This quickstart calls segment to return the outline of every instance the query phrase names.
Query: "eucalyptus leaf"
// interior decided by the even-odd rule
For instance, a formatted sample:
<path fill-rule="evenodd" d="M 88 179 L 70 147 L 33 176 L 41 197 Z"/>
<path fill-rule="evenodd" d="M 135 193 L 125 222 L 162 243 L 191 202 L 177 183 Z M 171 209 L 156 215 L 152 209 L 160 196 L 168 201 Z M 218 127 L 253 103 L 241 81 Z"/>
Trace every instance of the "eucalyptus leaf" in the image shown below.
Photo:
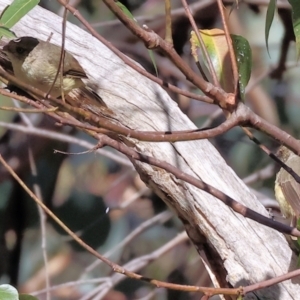
<path fill-rule="evenodd" d="M 16 37 L 15 33 L 8 28 L 3 26 L 0 26 L 0 36 L 3 36 L 9 38 L 14 38 Z"/>
<path fill-rule="evenodd" d="M 265 27 L 265 37 L 266 47 L 269 55 L 269 53 L 268 41 L 270 29 L 273 22 L 276 6 L 276 4 L 277 0 L 270 0 L 267 10 L 266 20 Z"/>
<path fill-rule="evenodd" d="M 155 59 L 154 54 L 152 50 L 148 49 L 148 53 L 154 67 L 156 74 L 157 78 L 158 76 L 158 71 Z"/>
<path fill-rule="evenodd" d="M 136 22 L 136 19 L 134 18 L 132 14 L 126 6 L 121 3 L 122 2 L 117 1 L 116 4 L 122 11 L 125 15 Z"/>
<path fill-rule="evenodd" d="M 219 29 L 212 29 L 210 30 L 199 30 L 208 54 L 210 58 L 217 77 L 223 89 L 228 92 L 233 92 L 234 87 L 233 74 L 226 37 L 224 31 Z M 240 98 L 244 100 L 245 92 L 245 88 L 249 81 L 251 75 L 252 61 L 252 55 L 251 48 L 248 41 L 241 36 L 231 34 L 231 37 L 237 63 L 239 78 L 238 78 Z M 192 53 L 197 62 L 196 49 L 201 48 L 195 33 L 192 31 L 190 40 Z M 207 66 L 207 63 L 204 59 L 204 62 Z"/>
<path fill-rule="evenodd" d="M 0 22 L 2 26 L 4 26 L 8 28 L 10 28 L 13 26 L 23 17 L 39 3 L 39 0 L 15 0 L 5 9 L 1 16 Z"/>
<path fill-rule="evenodd" d="M 231 36 L 235 53 L 237 63 L 239 78 L 239 84 L 240 96 L 243 101 L 245 98 L 245 89 L 249 81 L 251 76 L 252 64 L 252 53 L 251 48 L 248 41 L 244 38 L 242 36 L 234 35 L 232 34 Z"/>
<path fill-rule="evenodd" d="M 216 28 L 217 29 L 205 30 L 198 30 L 201 36 L 207 52 L 209 56 L 217 78 L 220 83 L 221 87 L 227 92 L 233 92 L 234 88 L 233 73 L 230 58 L 228 54 L 228 50 L 226 38 L 224 31 L 220 29 Z M 193 51 L 195 56 L 196 54 L 195 48 L 202 50 L 195 32 L 192 31 L 190 40 L 192 45 L 192 53 Z M 203 57 L 205 66 L 209 69 L 209 65 L 205 58 L 204 52 Z"/>
<path fill-rule="evenodd" d="M 17 300 L 19 299 L 18 295 L 18 291 L 12 286 L 8 284 L 2 284 L 4 285 L 0 285 L 0 299 L 3 300 Z"/>

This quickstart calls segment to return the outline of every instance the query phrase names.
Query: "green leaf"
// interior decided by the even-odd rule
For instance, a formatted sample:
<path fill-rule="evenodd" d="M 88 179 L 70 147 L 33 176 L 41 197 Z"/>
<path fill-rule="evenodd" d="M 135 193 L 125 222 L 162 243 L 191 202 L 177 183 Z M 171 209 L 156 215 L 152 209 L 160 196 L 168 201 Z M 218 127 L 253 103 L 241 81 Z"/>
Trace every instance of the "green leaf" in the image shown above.
<path fill-rule="evenodd" d="M 269 35 L 269 33 L 270 29 L 273 21 L 276 7 L 276 0 L 270 0 L 267 11 L 265 27 L 265 35 L 266 47 L 269 55 L 268 41 Z"/>
<path fill-rule="evenodd" d="M 0 21 L 2 17 L 4 15 L 6 11 L 9 7 L 9 5 L 7 5 L 3 10 L 0 15 Z"/>
<path fill-rule="evenodd" d="M 15 33 L 8 28 L 3 26 L 0 26 L 0 36 L 4 36 L 8 38 L 14 38 L 16 37 Z"/>
<path fill-rule="evenodd" d="M 242 36 L 234 35 L 232 34 L 231 36 L 236 57 L 239 76 L 239 82 L 240 96 L 242 100 L 245 100 L 245 89 L 250 79 L 252 66 L 252 53 L 251 48 L 248 41 L 244 38 Z"/>
<path fill-rule="evenodd" d="M 125 15 L 136 22 L 136 20 L 133 16 L 131 12 L 129 11 L 127 7 L 122 4 L 121 2 L 117 1 L 116 4 L 122 11 Z"/>
<path fill-rule="evenodd" d="M 299 59 L 300 53 L 300 5 L 299 0 L 288 0 L 292 7 L 292 17 L 294 32 L 296 40 L 296 45 L 297 59 Z"/>
<path fill-rule="evenodd" d="M 5 10 L 2 14 L 0 21 L 1 25 L 10 28 L 13 26 L 24 16 L 39 3 L 39 0 L 15 0 Z"/>
<path fill-rule="evenodd" d="M 156 74 L 157 78 L 158 76 L 158 71 L 154 55 L 152 50 L 148 49 L 148 53 L 154 67 Z"/>
<path fill-rule="evenodd" d="M 224 31 L 216 28 L 217 29 L 205 30 L 198 30 L 201 36 L 206 49 L 211 61 L 218 80 L 222 88 L 227 92 L 233 92 L 234 89 L 233 74 L 230 58 L 228 54 L 228 50 L 226 38 Z M 194 57 L 197 62 L 198 60 L 196 49 L 202 50 L 197 37 L 194 31 L 192 31 L 190 40 L 191 44 L 191 49 Z M 209 67 L 208 62 L 207 62 L 203 53 L 204 63 L 208 69 Z"/>
<path fill-rule="evenodd" d="M 4 285 L 0 285 L 0 299 L 3 300 L 18 300 L 18 292 L 13 286 L 6 284 L 2 284 Z"/>
<path fill-rule="evenodd" d="M 233 74 L 226 37 L 224 31 L 219 29 L 212 29 L 210 30 L 199 30 L 216 74 L 219 81 L 223 89 L 227 92 L 233 92 L 234 86 L 233 78 Z M 244 101 L 245 92 L 245 88 L 249 81 L 251 75 L 252 61 L 252 54 L 250 46 L 247 40 L 241 36 L 235 35 L 231 35 L 231 37 L 237 63 L 239 78 L 239 86 L 240 98 Z M 192 53 L 197 63 L 198 60 L 196 49 L 201 48 L 195 33 L 192 31 L 190 40 Z"/>

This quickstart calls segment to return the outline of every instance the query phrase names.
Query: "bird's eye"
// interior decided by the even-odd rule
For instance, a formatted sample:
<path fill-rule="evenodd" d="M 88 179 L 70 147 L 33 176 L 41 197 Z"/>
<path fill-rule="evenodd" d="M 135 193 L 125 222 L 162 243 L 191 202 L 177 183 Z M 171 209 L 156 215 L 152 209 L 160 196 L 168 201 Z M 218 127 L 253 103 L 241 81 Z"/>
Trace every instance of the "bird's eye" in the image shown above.
<path fill-rule="evenodd" d="M 23 54 L 25 51 L 25 49 L 21 47 L 16 47 L 16 52 L 19 54 Z"/>

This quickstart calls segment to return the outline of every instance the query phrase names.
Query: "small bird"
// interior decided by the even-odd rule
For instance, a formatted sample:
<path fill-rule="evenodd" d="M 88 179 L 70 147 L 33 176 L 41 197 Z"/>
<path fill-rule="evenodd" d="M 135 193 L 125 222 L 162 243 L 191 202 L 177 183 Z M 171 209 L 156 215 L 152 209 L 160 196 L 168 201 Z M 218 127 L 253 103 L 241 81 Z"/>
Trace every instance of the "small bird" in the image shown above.
<path fill-rule="evenodd" d="M 50 91 L 50 95 L 55 98 L 62 96 L 62 92 L 65 96 L 74 89 L 79 89 L 76 94 L 88 97 L 85 101 L 92 101 L 92 104 L 98 104 L 107 107 L 105 103 L 99 95 L 90 87 L 85 84 L 82 79 L 88 79 L 87 75 L 79 63 L 68 51 L 64 51 L 64 60 L 62 76 L 62 81 L 60 72 L 53 86 L 57 71 L 60 67 L 59 64 L 62 48 L 49 42 L 42 41 L 36 38 L 28 36 L 24 36 L 10 41 L 3 47 L 3 51 L 9 59 L 12 65 L 14 74 L 16 78 L 21 80 L 26 84 L 30 85 L 46 93 Z M 50 89 L 53 84 L 52 90 Z"/>
<path fill-rule="evenodd" d="M 282 214 L 287 218 L 291 218 L 292 220 L 291 225 L 295 226 L 296 221 L 300 216 L 300 184 L 285 170 L 282 167 L 277 174 L 275 184 L 275 197 L 279 204 Z M 276 154 L 278 158 L 282 160 L 287 166 L 293 169 L 293 171 L 300 175 L 300 157 L 290 150 L 284 146 L 281 146 Z"/>

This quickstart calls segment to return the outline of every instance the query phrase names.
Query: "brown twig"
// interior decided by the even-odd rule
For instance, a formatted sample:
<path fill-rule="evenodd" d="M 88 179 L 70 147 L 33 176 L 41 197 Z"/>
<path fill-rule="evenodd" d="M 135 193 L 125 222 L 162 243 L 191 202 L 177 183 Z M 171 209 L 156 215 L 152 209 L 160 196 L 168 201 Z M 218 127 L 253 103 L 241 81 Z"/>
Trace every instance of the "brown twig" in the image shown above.
<path fill-rule="evenodd" d="M 293 271 L 292 271 L 280 276 L 260 282 L 257 283 L 244 288 L 244 292 L 245 294 L 257 290 L 268 287 L 273 286 L 284 281 L 300 276 L 300 270 L 298 269 Z"/>
<path fill-rule="evenodd" d="M 64 94 L 63 90 L 63 78 L 64 60 L 65 55 L 64 44 L 64 38 L 66 23 L 67 10 L 65 8 L 64 13 L 64 15 L 62 29 L 62 43 L 60 57 L 58 66 L 55 77 L 49 89 L 46 94 L 45 99 L 47 99 L 53 89 L 58 77 L 60 73 L 60 80 L 61 94 L 63 102 L 65 102 Z"/>
<path fill-rule="evenodd" d="M 171 45 L 173 45 L 172 30 L 172 23 L 171 6 L 171 0 L 165 0 L 165 41 Z"/>
<path fill-rule="evenodd" d="M 278 230 L 280 232 L 300 237 L 300 233 L 297 229 L 275 221 L 260 214 L 248 208 L 212 186 L 188 174 L 183 172 L 179 169 L 168 163 L 146 155 L 139 153 L 123 144 L 106 136 L 102 136 L 101 141 L 102 146 L 106 145 L 111 147 L 117 150 L 126 155 L 129 159 L 138 161 L 149 164 L 153 166 L 158 167 L 170 173 L 178 179 L 191 184 L 196 187 L 206 192 L 220 200 L 225 204 L 231 208 L 236 212 L 242 215 L 247 218 L 251 219 L 259 223 L 274 229 Z"/>
<path fill-rule="evenodd" d="M 292 168 L 288 166 L 283 162 L 271 151 L 257 139 L 254 136 L 247 128 L 242 128 L 243 130 L 249 138 L 251 140 L 262 150 L 282 168 L 286 170 L 299 184 L 300 182 L 300 177 Z"/>
<path fill-rule="evenodd" d="M 135 19 L 139 22 L 150 22 L 154 20 L 165 19 L 165 15 L 164 13 L 160 13 L 149 16 L 148 11 L 146 15 L 135 16 Z M 214 2 L 214 0 L 203 0 L 200 2 L 196 2 L 190 5 L 190 8 L 193 13 L 193 15 L 200 10 L 207 7 L 208 6 Z M 114 20 L 103 21 L 92 23 L 91 22 L 91 26 L 95 28 L 112 26 L 121 24 L 120 20 L 116 19 Z M 181 7 L 170 10 L 172 18 L 176 17 L 180 17 L 184 15 L 185 14 L 185 10 Z"/>
<path fill-rule="evenodd" d="M 271 124 L 254 113 L 248 108 L 247 107 L 248 112 L 249 113 L 245 112 L 246 116 L 245 116 L 249 123 L 246 125 L 255 129 L 268 135 L 273 138 L 279 143 L 284 145 L 294 152 L 295 154 L 300 155 L 300 146 L 299 141 L 292 136 L 274 125 Z M 247 108 L 241 103 L 240 102 L 239 106 L 244 106 L 242 107 Z"/>
<path fill-rule="evenodd" d="M 12 107 L 0 106 L 0 110 L 11 111 L 27 113 L 40 113 L 55 112 L 57 109 L 57 107 L 50 108 L 44 109 L 32 109 L 22 108 Z"/>
<path fill-rule="evenodd" d="M 21 132 L 25 134 L 33 135 L 64 142 L 68 143 L 72 143 L 81 147 L 88 149 L 94 149 L 93 151 L 110 159 L 118 163 L 123 166 L 127 167 L 132 168 L 131 162 L 122 156 L 117 154 L 118 153 L 113 153 L 104 149 L 95 149 L 95 145 L 91 143 L 69 135 L 70 134 L 57 133 L 59 132 L 33 127 L 29 127 L 22 125 L 7 123 L 0 121 L 0 127 Z M 50 117 L 55 118 L 55 115 Z M 0 182 L 2 181 L 0 177 Z M 59 120 L 60 123 L 60 119 Z"/>
<path fill-rule="evenodd" d="M 106 118 L 90 112 L 70 105 L 48 95 L 48 99 L 52 101 L 60 107 L 74 115 L 76 115 L 95 125 L 93 126 L 78 122 L 77 125 L 79 128 L 83 128 L 87 130 L 93 130 L 99 133 L 103 133 L 108 134 L 112 132 L 135 138 L 139 140 L 157 142 L 170 141 L 168 142 L 184 141 L 200 139 L 212 137 L 223 133 L 238 125 L 239 119 L 234 120 L 233 118 L 227 120 L 216 128 L 206 130 L 202 131 L 198 129 L 194 130 L 167 132 L 168 131 L 160 132 L 146 132 L 132 130 L 118 125 L 110 121 Z M 0 67 L 0 75 L 24 89 L 42 98 L 46 98 L 46 94 L 35 88 L 24 83 L 6 72 Z M 70 125 L 70 120 L 62 120 L 63 124 Z"/>

